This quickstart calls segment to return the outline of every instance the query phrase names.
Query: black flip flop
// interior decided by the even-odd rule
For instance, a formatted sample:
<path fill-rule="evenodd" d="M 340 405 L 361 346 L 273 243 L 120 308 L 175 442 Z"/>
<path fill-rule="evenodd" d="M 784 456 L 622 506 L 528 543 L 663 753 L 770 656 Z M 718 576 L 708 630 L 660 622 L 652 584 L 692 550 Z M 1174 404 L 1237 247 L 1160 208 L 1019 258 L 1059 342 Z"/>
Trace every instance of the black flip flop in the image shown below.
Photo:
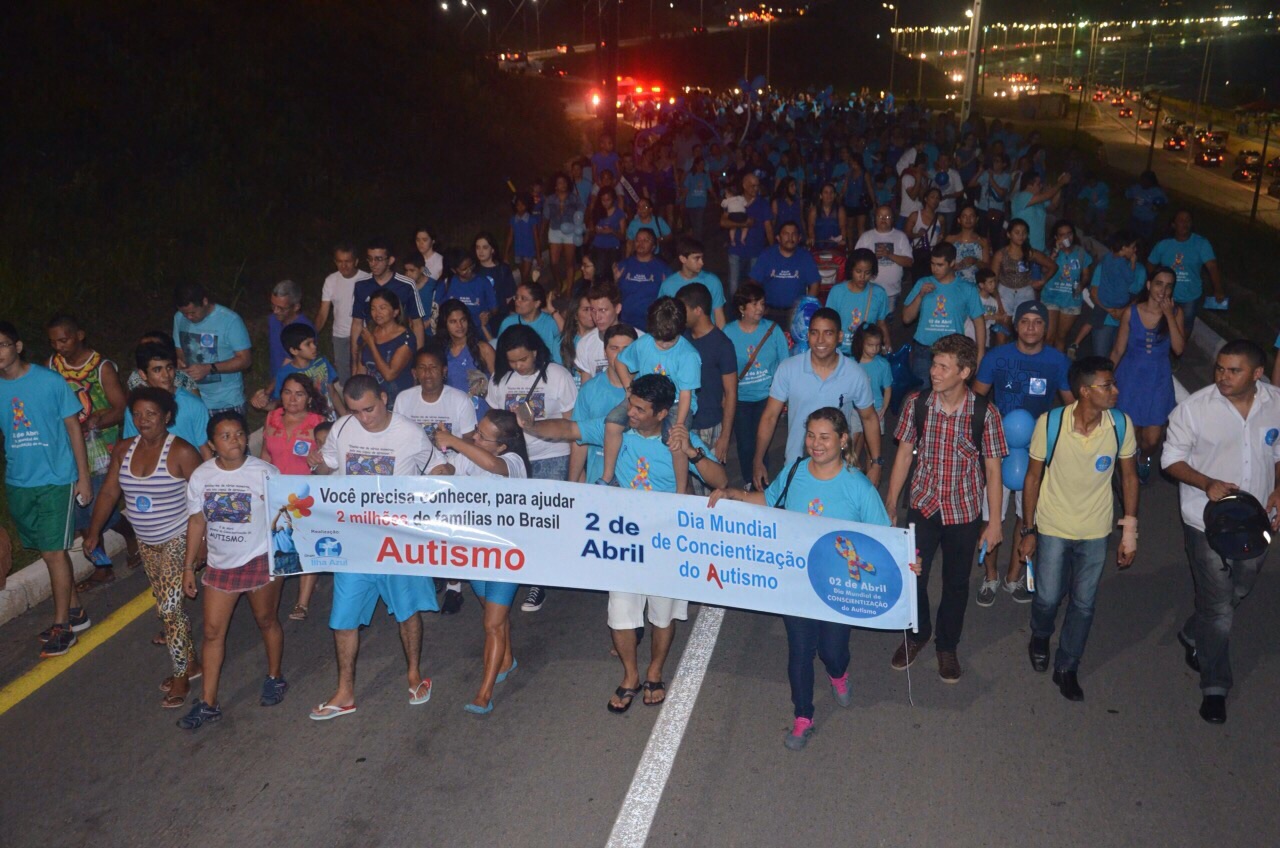
<path fill-rule="evenodd" d="M 662 700 L 651 702 L 644 702 L 646 706 L 659 706 L 665 702 L 666 698 L 667 687 L 663 681 L 644 681 L 642 687 L 645 691 L 651 693 L 655 690 L 662 690 L 664 693 Z"/>
<path fill-rule="evenodd" d="M 642 691 L 638 688 L 633 688 L 629 689 L 619 686 L 615 691 L 615 697 L 628 699 L 623 707 L 616 707 L 611 703 L 607 703 L 607 708 L 611 713 L 622 714 L 628 711 L 634 701 L 634 697 Z"/>

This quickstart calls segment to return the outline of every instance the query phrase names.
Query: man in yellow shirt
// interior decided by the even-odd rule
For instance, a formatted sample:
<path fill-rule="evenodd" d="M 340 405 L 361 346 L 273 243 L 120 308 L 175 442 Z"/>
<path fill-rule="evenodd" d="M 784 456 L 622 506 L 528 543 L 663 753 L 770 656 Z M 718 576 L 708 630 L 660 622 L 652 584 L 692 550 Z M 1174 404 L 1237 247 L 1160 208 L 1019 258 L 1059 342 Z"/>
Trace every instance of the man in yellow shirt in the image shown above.
<path fill-rule="evenodd" d="M 1132 564 L 1137 546 L 1138 479 L 1133 424 L 1124 413 L 1114 410 L 1118 392 L 1110 359 L 1089 356 L 1072 364 L 1067 376 L 1076 402 L 1039 417 L 1029 446 L 1030 460 L 1024 486 L 1024 506 L 1027 526 L 1021 531 L 1020 554 L 1028 560 L 1040 552 L 1034 565 L 1035 591 L 1031 613 L 1032 636 L 1028 650 L 1033 668 L 1040 673 L 1048 669 L 1049 647 L 1058 608 L 1065 594 L 1070 596 L 1055 659 L 1053 678 L 1064 697 L 1077 702 L 1084 699 L 1076 674 L 1088 636 L 1114 518 L 1112 480 L 1118 463 L 1121 475 L 1124 515 L 1119 524 L 1124 530 L 1117 552 L 1117 564 L 1122 570 Z"/>

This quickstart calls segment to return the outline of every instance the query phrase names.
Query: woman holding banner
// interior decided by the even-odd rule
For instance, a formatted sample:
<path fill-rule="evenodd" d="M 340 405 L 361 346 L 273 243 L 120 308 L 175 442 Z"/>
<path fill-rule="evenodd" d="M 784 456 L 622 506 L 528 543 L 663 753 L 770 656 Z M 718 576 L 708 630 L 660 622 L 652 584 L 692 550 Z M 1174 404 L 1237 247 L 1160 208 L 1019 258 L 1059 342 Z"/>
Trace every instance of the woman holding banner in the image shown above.
<path fill-rule="evenodd" d="M 732 489 L 715 490 L 709 498 L 710 507 L 723 498 L 860 523 L 891 526 L 875 486 L 856 468 L 852 440 L 845 415 L 835 407 L 823 407 L 811 413 L 805 423 L 805 454 L 775 479 L 765 492 Z M 847 670 L 850 661 L 849 640 L 851 625 L 783 615 L 788 641 L 788 673 L 795 716 L 793 729 L 783 740 L 788 750 L 802 750 L 813 732 L 814 654 L 824 663 L 834 699 L 842 707 L 850 706 L 852 699 Z"/>
<path fill-rule="evenodd" d="M 469 439 L 460 438 L 440 427 L 434 433 L 436 448 L 454 452 L 453 464 L 456 476 L 525 479 L 530 476 L 530 464 L 523 432 L 514 413 L 491 409 L 481 418 Z M 463 706 L 467 712 L 482 715 L 493 711 L 492 693 L 496 683 L 504 681 L 518 665 L 511 652 L 509 611 L 519 584 L 515 582 L 472 581 L 470 585 L 482 604 L 485 636 L 483 659 L 484 672 L 480 689 L 473 701 Z"/>

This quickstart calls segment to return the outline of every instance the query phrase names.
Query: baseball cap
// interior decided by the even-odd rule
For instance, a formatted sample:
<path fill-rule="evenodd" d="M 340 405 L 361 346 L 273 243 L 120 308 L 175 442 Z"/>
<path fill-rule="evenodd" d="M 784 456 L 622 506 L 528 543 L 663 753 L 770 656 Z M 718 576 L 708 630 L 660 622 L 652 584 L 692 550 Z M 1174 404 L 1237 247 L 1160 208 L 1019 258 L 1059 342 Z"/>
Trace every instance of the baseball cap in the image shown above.
<path fill-rule="evenodd" d="M 1254 496 L 1245 491 L 1236 491 L 1217 501 L 1211 501 L 1206 504 L 1203 515 L 1208 546 L 1226 560 L 1245 560 L 1264 555 L 1271 540 L 1271 525 L 1266 510 Z"/>
<path fill-rule="evenodd" d="M 1016 307 L 1014 325 L 1016 326 L 1025 315 L 1032 313 L 1040 317 L 1043 322 L 1047 325 L 1049 320 L 1049 314 L 1046 306 L 1039 301 L 1032 300 L 1023 302 Z"/>

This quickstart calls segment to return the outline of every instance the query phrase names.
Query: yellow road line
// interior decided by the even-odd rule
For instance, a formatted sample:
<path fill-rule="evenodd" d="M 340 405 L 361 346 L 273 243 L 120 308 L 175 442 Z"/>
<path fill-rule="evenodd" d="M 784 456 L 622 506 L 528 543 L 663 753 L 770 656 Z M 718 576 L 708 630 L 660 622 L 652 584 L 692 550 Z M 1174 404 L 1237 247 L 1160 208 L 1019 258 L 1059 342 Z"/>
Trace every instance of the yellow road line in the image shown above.
<path fill-rule="evenodd" d="M 63 656 L 42 660 L 40 664 L 0 690 L 0 717 L 86 656 L 148 610 L 155 608 L 152 593 L 147 589 L 103 620 L 78 637 L 76 646 Z"/>

